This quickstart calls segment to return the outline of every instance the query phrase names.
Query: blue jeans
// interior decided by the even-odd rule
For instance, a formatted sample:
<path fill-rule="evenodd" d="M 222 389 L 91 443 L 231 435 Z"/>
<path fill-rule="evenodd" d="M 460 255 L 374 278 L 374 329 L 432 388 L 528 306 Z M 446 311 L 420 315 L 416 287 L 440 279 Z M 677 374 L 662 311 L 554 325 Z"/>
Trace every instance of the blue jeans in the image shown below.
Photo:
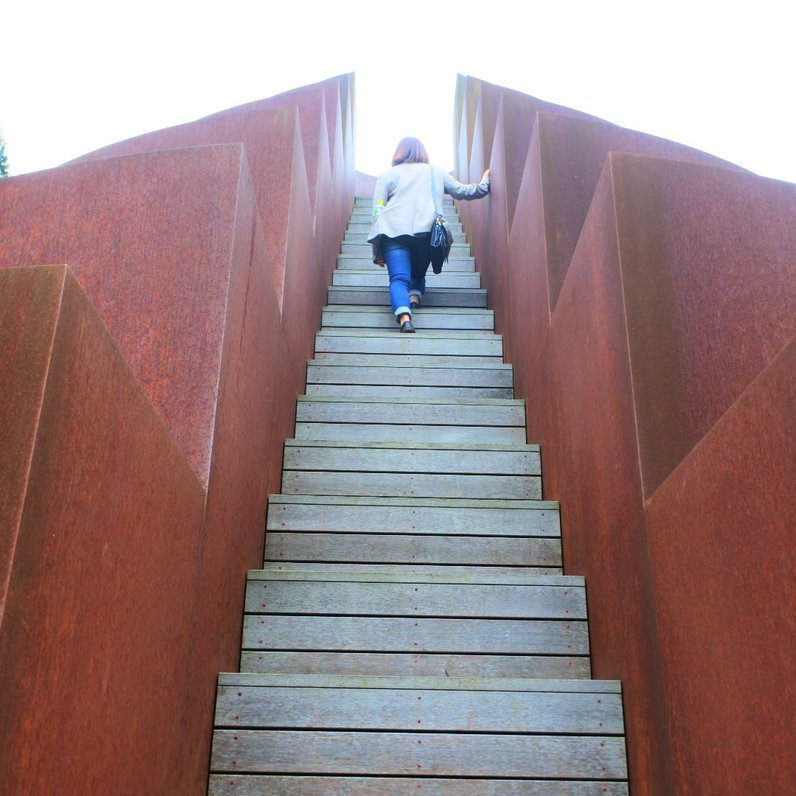
<path fill-rule="evenodd" d="M 419 236 L 404 235 L 394 238 L 383 237 L 382 242 L 382 250 L 390 280 L 390 297 L 393 310 L 396 318 L 403 314 L 411 315 L 410 296 L 422 297 L 425 290 L 425 276 L 429 266 L 431 256 L 429 235 Z"/>

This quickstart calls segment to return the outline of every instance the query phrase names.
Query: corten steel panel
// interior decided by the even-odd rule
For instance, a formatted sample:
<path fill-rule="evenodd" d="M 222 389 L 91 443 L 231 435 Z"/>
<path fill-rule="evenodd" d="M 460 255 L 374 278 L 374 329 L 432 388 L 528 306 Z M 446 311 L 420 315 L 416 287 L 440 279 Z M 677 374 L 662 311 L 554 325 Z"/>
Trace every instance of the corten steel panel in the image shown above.
<path fill-rule="evenodd" d="M 31 456 L 35 442 L 42 398 L 63 289 L 65 270 L 61 265 L 36 269 L 10 269 L 0 272 L 0 353 L 2 360 L 0 371 L 0 622 L 3 614 L 6 593 L 26 492 Z"/>
<path fill-rule="evenodd" d="M 509 222 L 513 227 L 520 173 L 533 135 L 538 133 L 544 191 L 543 220 L 551 307 L 555 305 L 599 176 L 609 152 L 616 151 L 682 160 L 740 170 L 737 166 L 704 152 L 667 140 L 623 128 L 588 115 L 468 77 L 459 94 L 467 104 L 467 111 L 473 118 L 473 130 L 468 133 L 473 142 L 480 138 L 487 165 L 498 149 L 508 168 L 504 178 Z M 480 222 L 484 207 L 465 208 L 468 231 L 472 230 L 477 256 L 484 260 L 489 248 L 482 243 L 483 226 Z M 464 136 L 460 134 L 457 168 L 461 173 L 467 169 L 467 160 L 476 149 L 473 144 L 463 154 L 461 150 Z M 502 109 L 501 131 L 496 130 Z"/>
<path fill-rule="evenodd" d="M 291 382 L 289 352 L 269 274 L 263 266 L 265 245 L 258 221 L 252 184 L 243 179 L 239 199 L 239 222 L 233 255 L 213 439 L 213 452 L 206 502 L 205 523 L 195 542 L 200 568 L 192 587 L 196 595 L 192 616 L 191 655 L 184 676 L 173 685 L 185 691 L 185 700 L 206 718 L 205 733 L 201 740 L 201 754 L 207 757 L 217 672 L 237 669 L 246 570 L 261 563 L 267 494 L 280 488 L 282 441 L 292 433 L 297 382 Z M 253 237 L 243 232 L 254 229 Z"/>
<path fill-rule="evenodd" d="M 612 155 L 633 376 L 644 494 L 649 496 L 796 332 L 796 186 L 719 168 L 622 155 Z"/>
<path fill-rule="evenodd" d="M 67 261 L 203 484 L 208 482 L 215 408 L 240 179 L 245 162 L 241 145 L 229 145 L 108 159 L 4 180 L 0 186 L 0 268 Z"/>
<path fill-rule="evenodd" d="M 508 317 L 506 326 L 512 352 L 511 360 L 514 365 L 514 377 L 516 393 L 529 399 L 526 405 L 526 428 L 529 440 L 539 439 L 545 410 L 544 401 L 532 399 L 545 394 L 539 380 L 542 375 L 541 358 L 548 332 L 550 320 L 544 238 L 543 196 L 540 176 L 541 166 L 537 142 L 538 134 L 535 130 L 528 151 L 509 240 L 507 269 L 508 273 L 508 293 L 505 310 Z"/>
<path fill-rule="evenodd" d="M 646 522 L 664 675 L 663 687 L 669 718 L 674 778 L 682 794 L 731 793 L 789 794 L 796 791 L 796 682 L 793 675 L 796 658 L 796 565 L 793 534 L 796 523 L 796 413 L 796 340 L 792 340 L 723 416 L 652 497 L 647 505 Z"/>
<path fill-rule="evenodd" d="M 71 162 L 79 162 L 128 154 L 136 154 L 174 148 L 226 143 L 244 143 L 257 190 L 258 202 L 263 200 L 268 190 L 270 168 L 275 162 L 267 140 L 270 128 L 276 118 L 293 124 L 295 111 L 299 114 L 311 196 L 311 205 L 315 206 L 317 177 L 321 142 L 327 150 L 334 147 L 334 123 L 338 104 L 347 104 L 345 89 L 352 78 L 349 74 L 303 87 L 269 98 L 234 107 L 188 123 L 144 134 L 116 143 L 84 155 Z"/>
<path fill-rule="evenodd" d="M 558 303 L 552 315 L 548 340 L 541 356 L 539 384 L 544 393 L 534 397 L 544 414 L 540 439 L 543 454 L 545 498 L 560 500 L 562 506 L 564 567 L 568 574 L 584 574 L 587 580 L 593 672 L 595 677 L 622 679 L 629 767 L 632 782 L 637 791 L 666 793 L 668 784 L 666 720 L 656 683 L 660 682 L 653 604 L 648 576 L 630 358 L 628 349 L 620 255 L 614 220 L 615 212 L 611 174 L 607 169 L 601 180 Z M 660 785 L 660 790 L 644 791 L 643 782 Z"/>
<path fill-rule="evenodd" d="M 30 362 L 47 385 L 38 398 L 29 392 L 21 397 L 39 409 L 35 439 L 2 455 L 31 463 L 0 637 L 0 738 L 1 789 L 6 793 L 195 793 L 203 790 L 211 703 L 197 707 L 190 683 L 181 685 L 190 666 L 192 623 L 199 563 L 194 541 L 202 522 L 205 493 L 75 279 L 67 275 L 61 303 L 38 304 L 38 320 L 55 332 L 40 337 Z M 18 281 L 10 271 L 0 273 L 4 294 L 26 301 L 31 289 L 21 283 L 39 280 L 50 291 L 55 279 L 52 269 L 32 268 Z"/>
<path fill-rule="evenodd" d="M 567 116 L 542 113 L 536 121 L 539 127 L 545 201 L 545 217 L 551 306 L 555 305 L 595 189 L 607 157 L 611 151 L 656 157 L 722 167 L 740 171 L 737 166 L 695 149 L 670 141 L 630 130 L 599 120 L 579 119 Z"/>
<path fill-rule="evenodd" d="M 466 120 L 468 133 L 466 142 L 469 152 L 472 146 L 474 128 L 480 124 L 483 129 L 485 137 L 485 160 L 490 161 L 494 134 L 501 105 L 510 113 L 512 130 L 511 134 L 512 152 L 507 154 L 510 165 L 517 165 L 516 157 L 522 159 L 533 131 L 535 114 L 546 112 L 566 115 L 584 119 L 592 119 L 597 118 L 590 115 L 567 107 L 541 100 L 521 92 L 503 87 L 472 77 L 465 77 L 458 75 L 457 80 L 456 105 L 456 119 L 459 123 L 463 115 Z M 476 120 L 476 111 L 480 107 L 481 117 L 480 122 Z M 510 190 L 509 195 L 513 197 L 516 191 Z M 460 104 L 467 110 L 462 111 Z"/>
<path fill-rule="evenodd" d="M 759 740 L 772 730 L 773 687 L 764 696 L 762 713 L 721 701 L 713 715 L 710 700 L 697 701 L 699 715 L 678 721 L 697 692 L 685 683 L 696 657 L 680 634 L 700 635 L 699 626 L 683 620 L 690 605 L 672 588 L 679 566 L 692 594 L 699 591 L 700 568 L 707 568 L 713 605 L 736 586 L 741 551 L 734 544 L 729 562 L 715 542 L 719 563 L 698 552 L 699 568 L 689 569 L 669 543 L 670 529 L 656 528 L 658 549 L 648 547 L 645 495 L 659 519 L 676 527 L 679 514 L 660 505 L 652 487 L 668 474 L 684 493 L 707 505 L 687 527 L 698 539 L 700 522 L 721 529 L 724 506 L 751 505 L 735 490 L 718 453 L 716 465 L 699 451 L 712 427 L 726 412 L 793 334 L 793 187 L 757 178 L 724 164 L 719 167 L 616 155 L 597 181 L 610 148 L 627 141 L 643 151 L 676 153 L 678 146 L 600 123 L 544 116 L 533 134 L 549 140 L 532 139 L 509 235 L 509 266 L 494 261 L 502 252 L 497 231 L 484 229 L 480 216 L 494 212 L 478 202 L 469 206 L 468 227 L 480 267 L 509 301 L 503 331 L 509 336 L 519 396 L 528 398 L 529 435 L 541 443 L 545 469 L 545 496 L 562 500 L 565 570 L 587 575 L 594 674 L 623 679 L 631 782 L 637 793 L 714 792 L 703 762 L 725 740 L 740 756 L 745 733 L 752 733 L 758 774 L 773 766 L 780 778 L 771 792 L 792 791 L 792 775 L 781 755 L 793 745 L 790 735 L 777 734 L 770 755 Z M 785 499 L 792 501 L 793 451 L 768 441 L 764 432 L 754 454 L 770 477 L 762 522 L 769 522 Z M 729 602 L 705 628 L 713 636 L 728 627 L 742 633 L 754 614 Z M 722 671 L 729 672 L 733 655 L 748 686 L 756 664 L 752 651 L 724 637 Z M 512 135 L 504 102 L 502 135 L 494 138 L 491 158 L 511 162 Z M 776 591 L 759 581 L 750 602 L 761 615 Z M 761 669 L 776 654 L 757 629 Z M 466 147 L 459 138 L 459 164 L 479 156 L 481 147 Z M 546 280 L 557 278 L 561 285 L 548 291 L 559 303 L 549 316 Z M 555 272 L 550 264 L 554 242 L 566 267 Z M 740 445 L 733 457 L 756 443 L 739 430 Z M 585 164 L 593 185 L 588 189 L 576 179 Z M 754 414 L 761 424 L 771 405 L 762 400 Z M 776 609 L 762 625 L 770 630 L 780 615 Z M 792 705 L 792 686 L 787 684 L 780 693 Z M 791 623 L 778 640 L 785 643 L 793 637 Z M 735 792 L 731 780 L 716 792 Z M 786 591 L 782 605 L 792 606 L 793 595 Z M 490 133 L 475 126 L 473 140 Z M 792 391 L 778 403 L 793 406 Z M 673 533 L 685 549 L 689 536 Z M 560 128 L 570 131 L 559 139 L 551 134 Z M 474 120 L 479 112 L 477 101 L 469 112 Z"/>
<path fill-rule="evenodd" d="M 77 162 L 91 162 L 98 159 L 223 143 L 238 144 L 244 147 L 250 170 L 260 178 L 255 183 L 257 190 L 257 204 L 267 237 L 267 257 L 273 276 L 274 289 L 281 298 L 284 277 L 290 205 L 286 198 L 290 193 L 298 117 L 296 107 L 290 106 L 258 112 L 226 114 L 158 131 L 124 141 L 80 158 Z"/>
<path fill-rule="evenodd" d="M 354 195 L 351 92 L 353 76 L 345 75 L 270 98 L 233 108 L 193 122 L 145 134 L 109 146 L 83 156 L 74 162 L 185 147 L 240 142 L 245 147 L 267 245 L 267 256 L 282 307 L 282 290 L 286 268 L 299 269 L 301 279 L 312 280 L 328 277 L 333 269 Z M 297 260 L 286 246 L 294 211 L 286 198 L 290 193 L 297 153 L 303 159 L 309 199 L 311 213 L 315 222 L 309 233 L 318 239 L 319 253 L 308 262 Z M 306 317 L 303 306 L 285 310 Z"/>

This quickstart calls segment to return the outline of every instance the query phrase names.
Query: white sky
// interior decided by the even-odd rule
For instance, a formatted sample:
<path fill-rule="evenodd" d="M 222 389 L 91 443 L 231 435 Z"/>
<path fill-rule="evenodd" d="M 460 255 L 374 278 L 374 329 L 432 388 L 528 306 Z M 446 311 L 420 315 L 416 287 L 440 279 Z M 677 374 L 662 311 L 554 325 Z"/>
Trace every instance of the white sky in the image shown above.
<path fill-rule="evenodd" d="M 0 124 L 12 175 L 52 167 L 99 147 L 142 133 L 184 122 L 346 72 L 356 72 L 357 110 L 357 168 L 372 174 L 387 168 L 396 143 L 403 135 L 419 136 L 438 165 L 452 167 L 452 120 L 456 73 L 471 75 L 629 127 L 694 146 L 766 176 L 796 183 L 796 127 L 794 26 L 786 0 L 763 0 L 742 4 L 724 0 L 543 0 L 494 0 L 447 2 L 428 0 L 251 1 L 143 0 L 131 5 L 110 0 L 13 0 L 3 8 L 0 48 Z M 450 101 L 439 108 L 429 105 L 431 89 L 440 85 L 449 90 Z"/>

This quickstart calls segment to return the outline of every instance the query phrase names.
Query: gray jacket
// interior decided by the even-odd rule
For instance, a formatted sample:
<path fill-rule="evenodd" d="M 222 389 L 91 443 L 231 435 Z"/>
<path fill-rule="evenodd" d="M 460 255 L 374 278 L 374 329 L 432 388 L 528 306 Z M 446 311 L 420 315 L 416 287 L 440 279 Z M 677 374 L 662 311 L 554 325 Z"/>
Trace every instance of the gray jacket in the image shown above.
<path fill-rule="evenodd" d="M 402 235 L 416 235 L 429 233 L 435 217 L 435 209 L 432 193 L 431 169 L 434 168 L 434 186 L 436 190 L 438 204 L 441 209 L 443 192 L 457 199 L 472 199 L 484 197 L 489 191 L 489 178 L 479 183 L 461 184 L 441 168 L 421 163 L 405 163 L 391 168 L 378 177 L 373 197 L 373 221 L 368 240 L 372 244 L 382 235 L 392 238 Z"/>

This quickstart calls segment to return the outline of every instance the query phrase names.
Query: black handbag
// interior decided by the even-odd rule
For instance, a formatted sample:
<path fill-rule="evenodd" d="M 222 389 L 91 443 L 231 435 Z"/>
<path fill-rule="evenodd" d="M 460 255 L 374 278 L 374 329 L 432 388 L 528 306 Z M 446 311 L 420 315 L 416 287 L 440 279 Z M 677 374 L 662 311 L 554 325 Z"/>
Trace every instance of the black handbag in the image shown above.
<path fill-rule="evenodd" d="M 432 193 L 435 210 L 435 218 L 430 231 L 431 266 L 435 274 L 441 273 L 444 262 L 448 260 L 453 241 L 453 235 L 447 222 L 440 210 L 435 189 L 434 168 L 430 165 Z"/>

